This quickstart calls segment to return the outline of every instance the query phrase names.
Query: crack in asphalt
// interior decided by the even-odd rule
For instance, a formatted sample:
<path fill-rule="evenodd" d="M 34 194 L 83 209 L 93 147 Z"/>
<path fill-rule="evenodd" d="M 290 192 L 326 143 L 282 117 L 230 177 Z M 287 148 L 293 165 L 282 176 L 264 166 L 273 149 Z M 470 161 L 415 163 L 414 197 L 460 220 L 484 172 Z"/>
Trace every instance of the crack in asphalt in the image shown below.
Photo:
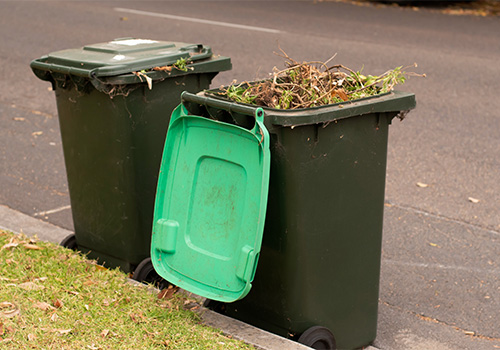
<path fill-rule="evenodd" d="M 417 312 L 410 310 L 404 309 L 404 308 L 379 299 L 379 302 L 385 305 L 398 311 L 406 313 L 414 316 L 424 321 L 438 324 L 453 328 L 454 329 L 463 332 L 465 336 L 469 336 L 475 338 L 483 339 L 492 341 L 496 341 L 500 342 L 500 338 L 491 337 L 486 335 L 479 334 L 475 331 L 467 330 L 457 326 L 453 325 L 441 320 L 436 319 L 432 317 L 426 316 Z"/>
<path fill-rule="evenodd" d="M 384 203 L 390 207 L 394 207 L 414 213 L 423 215 L 429 217 L 447 221 L 450 222 L 469 227 L 482 230 L 494 235 L 500 236 L 500 232 L 492 229 L 486 226 L 479 225 L 464 221 L 438 214 L 430 212 L 417 208 L 409 206 L 400 205 L 390 201 L 386 200 Z"/>

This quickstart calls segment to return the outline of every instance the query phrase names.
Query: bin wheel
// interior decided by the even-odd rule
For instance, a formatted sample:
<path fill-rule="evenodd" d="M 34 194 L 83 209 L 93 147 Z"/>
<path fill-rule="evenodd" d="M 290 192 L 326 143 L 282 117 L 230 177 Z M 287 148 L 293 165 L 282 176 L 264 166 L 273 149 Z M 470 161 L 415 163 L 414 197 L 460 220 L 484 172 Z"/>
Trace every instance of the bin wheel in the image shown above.
<path fill-rule="evenodd" d="M 71 234 L 66 237 L 60 242 L 60 245 L 66 248 L 76 251 L 78 247 L 77 245 L 76 238 L 75 234 Z"/>
<path fill-rule="evenodd" d="M 334 336 L 330 330 L 324 327 L 320 326 L 315 326 L 308 329 L 299 337 L 298 342 L 314 349 L 325 349 L 332 350 L 336 349 L 336 341 Z"/>
<path fill-rule="evenodd" d="M 145 259 L 138 265 L 134 271 L 132 278 L 133 279 L 140 282 L 151 283 L 156 287 L 161 290 L 167 288 L 171 284 L 164 279 L 155 271 L 150 257 Z"/>

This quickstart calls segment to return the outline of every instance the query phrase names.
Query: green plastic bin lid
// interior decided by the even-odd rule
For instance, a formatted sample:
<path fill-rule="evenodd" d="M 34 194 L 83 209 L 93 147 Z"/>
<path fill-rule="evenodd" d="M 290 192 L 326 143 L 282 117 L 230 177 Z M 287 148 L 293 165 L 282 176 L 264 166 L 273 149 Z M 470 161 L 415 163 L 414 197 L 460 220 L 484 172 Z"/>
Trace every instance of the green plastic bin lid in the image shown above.
<path fill-rule="evenodd" d="M 198 44 L 192 44 L 132 38 L 122 38 L 108 42 L 89 45 L 76 49 L 69 49 L 51 53 L 31 62 L 31 66 L 34 71 L 47 71 L 86 77 L 103 77 L 116 76 L 121 74 L 144 70 L 159 66 L 173 65 L 180 58 L 189 59 L 194 62 L 213 57 L 211 47 Z"/>
<path fill-rule="evenodd" d="M 241 299 L 250 291 L 261 247 L 267 202 L 270 166 L 269 135 L 263 123 L 263 110 L 259 108 L 255 111 L 256 123 L 252 130 L 202 117 L 190 115 L 182 104 L 174 110 L 168 130 L 159 177 L 155 206 L 151 253 L 153 265 L 158 274 L 171 283 L 193 293 L 210 299 L 229 302 Z"/>

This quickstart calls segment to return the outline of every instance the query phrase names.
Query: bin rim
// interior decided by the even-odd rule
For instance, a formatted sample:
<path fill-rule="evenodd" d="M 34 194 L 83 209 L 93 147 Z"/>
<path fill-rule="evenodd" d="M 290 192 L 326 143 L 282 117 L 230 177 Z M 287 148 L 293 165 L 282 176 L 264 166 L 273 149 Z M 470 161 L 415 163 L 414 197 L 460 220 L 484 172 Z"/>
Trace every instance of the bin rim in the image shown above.
<path fill-rule="evenodd" d="M 321 106 L 299 109 L 289 110 L 277 109 L 233 101 L 216 94 L 222 89 L 212 89 L 195 94 L 184 92 L 181 95 L 182 104 L 186 105 L 190 102 L 209 107 L 219 108 L 227 111 L 231 113 L 238 113 L 246 115 L 253 115 L 256 108 L 260 108 L 264 109 L 265 119 L 272 124 L 277 125 L 291 127 L 314 124 L 335 122 L 337 120 L 374 113 L 392 113 L 393 115 L 391 119 L 399 115 L 405 115 L 410 110 L 416 108 L 416 99 L 413 93 L 405 92 L 396 90 L 381 94 L 360 99 Z"/>

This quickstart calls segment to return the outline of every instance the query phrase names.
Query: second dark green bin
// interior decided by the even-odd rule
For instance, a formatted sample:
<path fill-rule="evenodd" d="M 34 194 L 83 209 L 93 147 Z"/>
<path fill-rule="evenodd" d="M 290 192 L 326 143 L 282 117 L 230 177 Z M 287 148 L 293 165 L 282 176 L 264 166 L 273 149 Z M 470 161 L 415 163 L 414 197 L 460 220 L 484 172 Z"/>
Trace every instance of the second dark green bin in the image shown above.
<path fill-rule="evenodd" d="M 207 303 L 210 307 L 248 323 L 319 349 L 327 349 L 335 345 L 340 349 L 354 349 L 371 343 L 376 336 L 383 216 L 388 134 L 389 124 L 399 114 L 415 107 L 415 98 L 412 93 L 392 92 L 384 95 L 353 102 L 301 110 L 280 110 L 264 108 L 264 123 L 270 134 L 271 167 L 267 211 L 261 252 L 252 289 L 246 297 L 234 303 L 221 304 L 217 302 Z M 204 116 L 231 123 L 253 125 L 252 117 L 257 106 L 241 105 L 210 94 L 198 95 L 183 93 L 183 104 L 192 115 Z"/>
<path fill-rule="evenodd" d="M 159 167 L 171 112 L 179 104 L 181 91 L 197 92 L 208 88 L 213 78 L 220 72 L 231 68 L 230 58 L 226 57 L 215 57 L 209 46 L 141 39 L 118 39 L 110 42 L 89 45 L 82 48 L 58 51 L 33 61 L 31 66 L 35 74 L 42 80 L 50 81 L 55 91 L 71 202 L 77 248 L 111 267 L 119 267 L 128 272 L 132 270 L 149 256 L 153 211 Z M 180 60 L 191 61 L 185 71 L 171 66 Z M 170 67 L 160 71 L 151 70 L 155 67 Z"/>

